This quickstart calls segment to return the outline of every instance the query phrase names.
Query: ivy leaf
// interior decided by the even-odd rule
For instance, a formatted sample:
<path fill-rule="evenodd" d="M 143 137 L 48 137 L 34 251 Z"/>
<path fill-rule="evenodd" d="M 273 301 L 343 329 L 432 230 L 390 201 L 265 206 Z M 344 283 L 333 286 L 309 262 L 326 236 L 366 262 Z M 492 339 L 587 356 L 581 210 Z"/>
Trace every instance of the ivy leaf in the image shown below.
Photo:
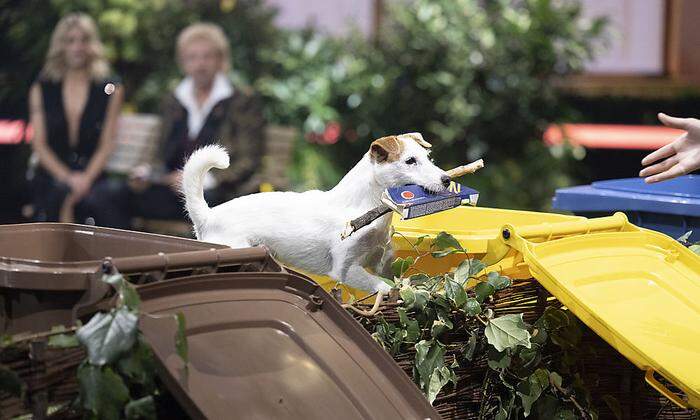
<path fill-rule="evenodd" d="M 700 255 L 700 244 L 697 244 L 697 243 L 690 246 L 689 245 L 689 249 L 693 252 L 698 255 Z"/>
<path fill-rule="evenodd" d="M 549 377 L 550 383 L 551 383 L 557 388 L 561 388 L 562 386 L 562 377 L 556 372 L 550 372 Z"/>
<path fill-rule="evenodd" d="M 689 239 L 693 232 L 694 231 L 690 230 L 675 240 L 683 244 L 687 244 Z"/>
<path fill-rule="evenodd" d="M 139 337 L 131 351 L 117 362 L 117 369 L 119 373 L 134 383 L 141 385 L 149 393 L 155 391 L 155 377 L 157 376 L 154 356 L 150 347 Z"/>
<path fill-rule="evenodd" d="M 416 285 L 424 284 L 426 282 L 431 278 L 428 275 L 420 273 L 421 274 L 415 274 L 409 277 L 410 283 Z"/>
<path fill-rule="evenodd" d="M 378 277 L 392 288 L 396 287 L 396 282 L 393 280 L 380 276 Z"/>
<path fill-rule="evenodd" d="M 533 334 L 531 338 L 532 343 L 538 344 L 539 345 L 543 345 L 546 343 L 548 336 L 546 329 L 542 328 L 536 328 L 533 332 Z"/>
<path fill-rule="evenodd" d="M 559 400 L 553 396 L 547 394 L 540 397 L 535 405 L 536 418 L 541 419 L 555 419 L 557 410 L 559 407 Z"/>
<path fill-rule="evenodd" d="M 518 388 L 520 389 L 517 393 L 521 398 L 523 406 L 523 413 L 525 417 L 529 416 L 532 406 L 538 399 L 541 395 L 543 391 L 549 387 L 549 375 L 547 370 L 541 368 L 536 370 L 533 374 L 529 376 L 525 384 L 521 383 Z"/>
<path fill-rule="evenodd" d="M 132 310 L 137 311 L 139 308 L 141 301 L 137 291 L 124 277 L 121 273 L 115 272 L 116 273 L 103 275 L 102 281 L 109 284 L 114 287 L 117 291 L 123 304 Z"/>
<path fill-rule="evenodd" d="M 520 345 L 527 348 L 531 348 L 530 335 L 523 320 L 523 313 L 519 314 L 508 314 L 497 318 L 491 319 L 485 329 L 485 334 L 489 343 L 495 347 L 499 352 L 509 348 L 514 348 Z"/>
<path fill-rule="evenodd" d="M 568 410 L 561 410 L 556 414 L 554 418 L 556 419 L 563 420 L 576 420 L 577 418 L 573 411 L 566 409 Z"/>
<path fill-rule="evenodd" d="M 82 407 L 90 413 L 101 419 L 119 419 L 122 409 L 129 399 L 129 392 L 121 377 L 113 372 L 111 368 L 95 366 L 90 364 L 83 363 L 78 370 L 77 376 L 79 384 L 80 394 L 80 399 L 82 403 Z"/>
<path fill-rule="evenodd" d="M 17 373 L 5 366 L 0 365 L 0 391 L 4 392 L 16 397 L 21 398 L 23 393 L 23 384 L 20 378 Z"/>
<path fill-rule="evenodd" d="M 440 391 L 446 384 L 452 380 L 452 376 L 454 376 L 454 372 L 451 372 L 449 368 L 445 366 L 443 366 L 438 369 L 434 370 L 430 377 L 427 393 L 427 396 L 430 403 L 432 405 L 437 396 Z"/>
<path fill-rule="evenodd" d="M 521 366 L 519 374 L 523 376 L 531 373 L 523 373 L 529 370 L 531 372 L 539 363 L 541 359 L 541 355 L 539 349 L 534 348 L 535 347 L 528 349 L 524 348 L 519 352 L 519 356 L 522 362 L 522 366 Z"/>
<path fill-rule="evenodd" d="M 474 276 L 481 272 L 487 266 L 479 260 L 475 259 L 468 259 L 463 261 L 462 261 L 455 271 L 455 280 L 462 284 L 466 283 L 469 278 Z"/>
<path fill-rule="evenodd" d="M 463 357 L 468 361 L 472 361 L 477 345 L 477 336 L 475 332 L 471 330 L 469 338 L 466 343 L 462 351 Z"/>
<path fill-rule="evenodd" d="M 510 393 L 507 401 L 505 405 L 501 399 L 499 399 L 499 406 L 498 410 L 494 419 L 505 420 L 509 420 L 515 401 L 515 394 Z"/>
<path fill-rule="evenodd" d="M 417 320 L 408 318 L 405 308 L 398 308 L 397 311 L 399 315 L 399 319 L 400 323 L 405 329 L 405 336 L 404 340 L 407 342 L 416 342 L 420 335 L 420 329 Z"/>
<path fill-rule="evenodd" d="M 404 259 L 400 257 L 396 258 L 392 264 L 392 268 L 395 278 L 402 278 L 405 272 L 412 266 L 414 262 L 414 257 L 410 256 Z"/>
<path fill-rule="evenodd" d="M 448 329 L 453 329 L 453 323 L 451 319 L 450 318 L 450 313 L 446 310 L 442 308 L 437 308 L 436 312 L 437 314 L 438 319 L 445 324 Z"/>
<path fill-rule="evenodd" d="M 408 325 L 409 319 L 406 313 L 406 309 L 400 307 L 396 309 L 399 316 L 399 321 L 402 326 Z"/>
<path fill-rule="evenodd" d="M 413 245 L 416 247 L 419 247 L 424 240 L 426 238 L 430 236 L 428 235 L 422 235 L 417 238 Z"/>
<path fill-rule="evenodd" d="M 454 306 L 458 308 L 465 304 L 467 300 L 467 296 L 466 292 L 463 287 L 459 283 L 448 278 L 446 278 L 445 285 L 445 294 L 447 298 L 454 302 Z"/>
<path fill-rule="evenodd" d="M 182 312 L 178 312 L 175 317 L 177 324 L 177 330 L 175 336 L 175 343 L 177 355 L 180 357 L 187 367 L 189 362 L 188 351 L 188 343 L 186 333 L 186 324 L 184 315 Z"/>
<path fill-rule="evenodd" d="M 136 311 L 140 308 L 141 301 L 140 297 L 136 289 L 132 284 L 125 280 L 122 285 L 121 291 L 120 292 L 123 303 L 130 309 Z"/>
<path fill-rule="evenodd" d="M 406 308 L 411 309 L 414 305 L 416 301 L 414 290 L 411 286 L 404 286 L 400 288 L 399 293 L 400 296 L 403 301 L 403 306 Z"/>
<path fill-rule="evenodd" d="M 414 302 L 413 308 L 419 311 L 423 312 L 425 309 L 430 299 L 430 294 L 427 290 L 416 289 L 414 292 L 415 304 Z"/>
<path fill-rule="evenodd" d="M 415 361 L 415 367 L 418 374 L 418 382 L 421 388 L 426 391 L 431 379 L 433 372 L 443 366 L 444 366 L 444 361 L 445 347 L 435 340 L 425 341 L 427 340 L 422 340 L 415 345 L 416 352 Z"/>
<path fill-rule="evenodd" d="M 482 309 L 480 305 L 479 301 L 473 298 L 468 298 L 464 305 L 464 310 L 467 314 L 471 316 L 475 316 L 481 313 Z"/>
<path fill-rule="evenodd" d="M 431 256 L 434 258 L 442 258 L 453 254 L 460 253 L 464 253 L 464 251 L 460 249 L 447 249 L 449 250 L 435 251 L 431 252 Z"/>
<path fill-rule="evenodd" d="M 107 313 L 96 313 L 90 321 L 75 333 L 81 344 L 87 348 L 89 362 L 94 365 L 101 366 L 115 361 L 120 354 L 132 348 L 136 337 L 138 317 L 125 306 Z"/>
<path fill-rule="evenodd" d="M 458 240 L 454 238 L 451 234 L 441 231 L 436 237 L 431 245 L 439 250 L 445 250 L 451 248 L 462 251 L 464 250 Z"/>
<path fill-rule="evenodd" d="M 609 394 L 605 394 L 602 398 L 617 420 L 622 420 L 622 411 L 621 406 L 618 400 L 613 396 Z"/>
<path fill-rule="evenodd" d="M 488 278 L 487 282 L 497 291 L 502 290 L 510 286 L 512 283 L 511 279 L 505 276 L 502 276 L 495 272 L 488 273 Z"/>
<path fill-rule="evenodd" d="M 551 331 L 559 329 L 569 325 L 569 318 L 563 310 L 557 308 L 551 307 L 547 307 L 544 312 L 542 316 L 537 321 L 534 325 L 544 328 L 549 331 Z"/>
<path fill-rule="evenodd" d="M 131 401 L 126 405 L 125 410 L 126 418 L 130 420 L 134 419 L 156 419 L 156 409 L 153 396 L 149 395 L 140 399 Z"/>
<path fill-rule="evenodd" d="M 406 332 L 405 341 L 411 343 L 416 342 L 420 336 L 421 332 L 419 325 L 417 320 L 410 320 L 406 326 Z"/>
<path fill-rule="evenodd" d="M 492 285 L 487 282 L 479 282 L 475 287 L 476 298 L 479 303 L 483 303 L 487 298 L 495 293 L 495 289 Z"/>
<path fill-rule="evenodd" d="M 120 290 L 121 284 L 125 281 L 123 275 L 117 272 L 112 273 L 114 274 L 104 274 L 102 277 L 102 281 L 113 286 L 116 290 Z"/>
<path fill-rule="evenodd" d="M 492 369 L 496 370 L 508 368 L 511 363 L 511 358 L 509 354 L 505 351 L 499 351 L 492 347 L 487 352 L 488 361 L 488 366 Z"/>
<path fill-rule="evenodd" d="M 70 348 L 79 346 L 80 344 L 75 334 L 57 334 L 49 337 L 47 345 L 53 348 Z M 66 330 L 65 326 L 59 325 L 51 328 L 51 332 L 65 332 Z"/>
<path fill-rule="evenodd" d="M 448 330 L 448 328 L 444 321 L 438 320 L 434 320 L 431 329 L 431 335 L 434 339 L 438 339 L 444 332 Z"/>

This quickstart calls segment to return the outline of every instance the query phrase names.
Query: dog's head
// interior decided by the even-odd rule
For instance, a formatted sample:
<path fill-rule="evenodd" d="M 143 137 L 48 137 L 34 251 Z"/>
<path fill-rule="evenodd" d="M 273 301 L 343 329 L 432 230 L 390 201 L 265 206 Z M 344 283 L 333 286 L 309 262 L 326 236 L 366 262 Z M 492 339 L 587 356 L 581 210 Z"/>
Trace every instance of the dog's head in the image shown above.
<path fill-rule="evenodd" d="M 445 172 L 433 164 L 429 156 L 431 144 L 425 141 L 420 133 L 409 133 L 400 135 L 383 137 L 374 141 L 371 145 L 369 153 L 376 179 L 382 187 L 387 188 L 409 184 L 416 184 L 434 192 L 444 191 L 449 185 L 450 179 Z"/>

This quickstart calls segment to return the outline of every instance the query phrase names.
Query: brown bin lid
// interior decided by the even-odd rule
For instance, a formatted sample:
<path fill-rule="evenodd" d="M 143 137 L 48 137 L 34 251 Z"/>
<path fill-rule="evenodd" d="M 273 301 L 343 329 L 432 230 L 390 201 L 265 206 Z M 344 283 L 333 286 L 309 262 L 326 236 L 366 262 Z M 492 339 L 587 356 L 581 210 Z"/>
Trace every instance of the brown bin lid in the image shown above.
<path fill-rule="evenodd" d="M 289 273 L 225 273 L 190 277 L 139 287 L 143 311 L 161 315 L 182 312 L 186 319 L 189 350 L 189 366 L 186 374 L 174 346 L 175 323 L 171 317 L 159 318 L 141 317 L 141 330 L 152 346 L 163 371 L 163 380 L 192 418 L 301 419 L 397 419 L 438 419 L 438 415 L 418 389 L 396 364 L 343 308 L 315 283 Z"/>
<path fill-rule="evenodd" d="M 228 248 L 226 246 L 187 239 L 160 235 L 82 225 L 58 223 L 32 223 L 0 226 L 0 287 L 46 290 L 85 290 L 89 280 L 103 258 L 108 256 L 116 258 L 133 257 L 162 253 L 166 254 Z"/>

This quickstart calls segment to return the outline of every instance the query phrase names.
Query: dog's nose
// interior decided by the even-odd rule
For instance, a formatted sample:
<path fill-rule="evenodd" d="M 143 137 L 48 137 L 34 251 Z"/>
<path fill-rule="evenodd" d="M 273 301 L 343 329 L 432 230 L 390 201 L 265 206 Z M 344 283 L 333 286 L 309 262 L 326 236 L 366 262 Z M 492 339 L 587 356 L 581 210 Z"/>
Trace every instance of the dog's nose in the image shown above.
<path fill-rule="evenodd" d="M 447 188 L 450 184 L 451 183 L 451 179 L 449 176 L 445 175 L 444 174 L 441 178 L 442 185 Z"/>

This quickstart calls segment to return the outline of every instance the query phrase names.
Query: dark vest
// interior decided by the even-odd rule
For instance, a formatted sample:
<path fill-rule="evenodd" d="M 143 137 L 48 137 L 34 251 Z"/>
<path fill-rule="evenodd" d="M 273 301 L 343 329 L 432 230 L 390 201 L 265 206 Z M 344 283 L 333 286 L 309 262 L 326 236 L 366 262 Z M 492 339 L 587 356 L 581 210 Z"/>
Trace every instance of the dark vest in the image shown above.
<path fill-rule="evenodd" d="M 232 96 L 221 100 L 215 105 L 207 116 L 203 125 L 196 138 L 189 137 L 188 122 L 188 113 L 185 107 L 173 98 L 171 104 L 172 108 L 170 110 L 172 119 L 170 127 L 165 127 L 164 163 L 168 172 L 182 168 L 187 157 L 200 147 L 217 142 L 219 133 L 229 112 Z"/>
<path fill-rule="evenodd" d="M 84 170 L 97 148 L 104 124 L 108 104 L 110 97 L 104 92 L 104 88 L 108 81 L 92 81 L 89 88 L 87 100 L 82 114 L 80 118 L 77 143 L 71 147 L 69 140 L 68 127 L 63 103 L 62 82 L 44 80 L 40 82 L 43 99 L 43 105 L 48 145 L 61 161 L 73 170 Z"/>

